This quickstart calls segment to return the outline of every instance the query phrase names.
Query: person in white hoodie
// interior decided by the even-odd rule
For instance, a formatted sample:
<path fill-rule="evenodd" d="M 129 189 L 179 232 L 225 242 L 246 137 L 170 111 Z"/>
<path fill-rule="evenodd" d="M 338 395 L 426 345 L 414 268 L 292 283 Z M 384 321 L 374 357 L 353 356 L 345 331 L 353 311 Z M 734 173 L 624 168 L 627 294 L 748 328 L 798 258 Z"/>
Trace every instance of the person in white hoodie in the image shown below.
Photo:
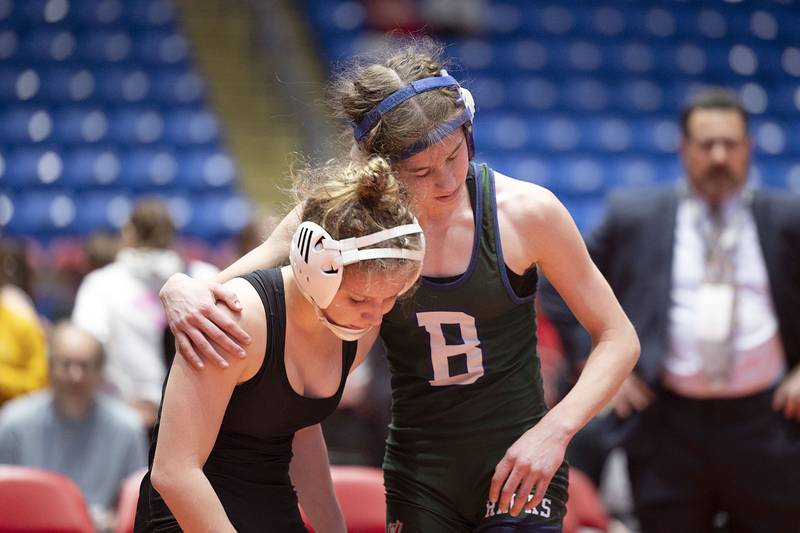
<path fill-rule="evenodd" d="M 76 325 L 92 334 L 102 342 L 107 358 L 104 376 L 108 392 L 119 397 L 136 409 L 147 428 L 154 424 L 161 398 L 161 391 L 166 372 L 164 339 L 166 322 L 158 291 L 168 277 L 177 272 L 193 273 L 202 278 L 213 276 L 217 270 L 210 264 L 199 262 L 185 263 L 178 253 L 170 248 L 175 232 L 174 224 L 164 204 L 160 200 L 146 199 L 136 205 L 128 222 L 121 231 L 122 246 L 113 262 L 88 274 L 79 286 L 72 318 Z"/>

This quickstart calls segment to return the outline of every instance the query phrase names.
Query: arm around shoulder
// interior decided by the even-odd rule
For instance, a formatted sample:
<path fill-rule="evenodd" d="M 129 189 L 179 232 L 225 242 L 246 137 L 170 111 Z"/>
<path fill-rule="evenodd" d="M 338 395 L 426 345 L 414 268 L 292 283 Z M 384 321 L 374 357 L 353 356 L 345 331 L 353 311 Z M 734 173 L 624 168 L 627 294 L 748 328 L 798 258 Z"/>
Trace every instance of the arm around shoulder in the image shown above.
<path fill-rule="evenodd" d="M 260 315 L 262 328 L 265 323 L 262 305 L 254 289 L 246 281 L 237 279 L 228 283 L 242 300 L 243 310 L 239 314 L 230 312 L 230 318 L 249 330 L 255 341 L 248 347 L 252 357 L 232 361 L 229 369 L 211 368 L 201 371 L 192 367 L 181 357 L 176 357 L 171 370 L 164 396 L 161 421 L 151 477 L 154 488 L 160 493 L 183 529 L 194 531 L 233 531 L 222 505 L 202 469 L 215 442 L 234 387 L 254 373 L 261 361 L 254 353 L 260 349 L 263 357 L 266 332 L 252 330 Z"/>
<path fill-rule="evenodd" d="M 300 206 L 296 206 L 280 223 L 267 240 L 218 274 L 213 282 L 200 282 L 183 274 L 176 274 L 169 278 L 159 293 L 169 326 L 174 335 L 181 354 L 197 368 L 203 368 L 203 361 L 212 361 L 220 367 L 226 367 L 226 356 L 244 356 L 243 349 L 250 341 L 249 336 L 234 322 L 218 310 L 215 302 L 224 302 L 231 311 L 240 309 L 241 303 L 236 294 L 220 283 L 259 269 L 277 266 L 285 263 L 288 256 L 291 238 L 300 221 Z M 210 344 L 216 339 L 217 349 Z"/>

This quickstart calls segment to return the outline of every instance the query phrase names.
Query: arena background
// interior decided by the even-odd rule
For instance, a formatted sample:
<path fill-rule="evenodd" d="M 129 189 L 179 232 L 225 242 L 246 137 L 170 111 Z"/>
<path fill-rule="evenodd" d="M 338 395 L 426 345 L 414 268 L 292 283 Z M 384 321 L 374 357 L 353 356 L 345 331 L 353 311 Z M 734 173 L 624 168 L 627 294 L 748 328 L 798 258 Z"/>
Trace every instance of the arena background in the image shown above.
<path fill-rule="evenodd" d="M 604 196 L 614 187 L 636 187 L 679 179 L 677 114 L 684 99 L 705 85 L 724 85 L 736 89 L 753 118 L 750 130 L 757 146 L 751 178 L 768 187 L 800 192 L 800 7 L 796 1 L 708 1 L 353 0 L 0 0 L 0 228 L 9 253 L 3 266 L 11 281 L 33 295 L 38 311 L 49 320 L 68 315 L 78 283 L 91 267 L 87 239 L 119 231 L 138 198 L 157 196 L 166 201 L 180 232 L 177 247 L 185 257 L 225 265 L 238 255 L 243 231 L 255 220 L 259 238 L 287 206 L 290 169 L 300 158 L 323 159 L 341 153 L 347 128 L 330 122 L 324 87 L 339 63 L 397 38 L 430 36 L 442 42 L 454 64 L 449 72 L 474 92 L 478 111 L 473 125 L 478 157 L 504 173 L 549 187 L 566 204 L 582 231 L 588 231 L 602 214 Z"/>

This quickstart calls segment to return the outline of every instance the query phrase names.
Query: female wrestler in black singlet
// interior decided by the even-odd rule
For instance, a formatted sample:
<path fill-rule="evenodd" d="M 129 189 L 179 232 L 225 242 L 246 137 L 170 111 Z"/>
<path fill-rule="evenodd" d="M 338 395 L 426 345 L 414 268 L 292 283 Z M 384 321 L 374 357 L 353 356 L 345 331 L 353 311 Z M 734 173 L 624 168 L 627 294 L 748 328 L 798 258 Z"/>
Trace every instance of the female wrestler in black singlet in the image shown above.
<path fill-rule="evenodd" d="M 408 208 L 402 190 L 385 160 L 375 157 L 365 164 L 323 168 L 306 173 L 297 188 L 303 205 L 302 221 L 291 244 L 290 266 L 255 272 L 225 284 L 240 297 L 241 311 L 230 316 L 252 337 L 246 357 L 232 362 L 227 370 L 216 368 L 198 372 L 181 357 L 176 357 L 166 382 L 161 411 L 150 454 L 150 469 L 141 486 L 135 532 L 181 531 L 297 532 L 305 531 L 298 509 L 298 498 L 317 531 L 345 531 L 343 518 L 335 499 L 319 422 L 336 409 L 349 371 L 362 362 L 377 334 L 383 315 L 391 309 L 397 297 L 412 286 L 419 275 L 424 248 L 421 230 Z M 289 470 L 292 456 L 302 457 L 302 468 Z"/>

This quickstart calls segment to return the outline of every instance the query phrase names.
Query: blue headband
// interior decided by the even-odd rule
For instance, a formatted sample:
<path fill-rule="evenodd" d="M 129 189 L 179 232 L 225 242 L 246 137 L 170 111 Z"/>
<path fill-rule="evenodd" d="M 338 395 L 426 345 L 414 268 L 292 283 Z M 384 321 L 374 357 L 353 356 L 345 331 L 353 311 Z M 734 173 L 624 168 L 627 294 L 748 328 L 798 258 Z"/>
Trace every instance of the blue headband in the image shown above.
<path fill-rule="evenodd" d="M 384 114 L 412 97 L 424 92 L 443 87 L 460 87 L 458 83 L 452 76 L 446 75 L 426 78 L 412 82 L 390 95 L 374 108 L 357 124 L 353 123 L 355 140 L 359 142 Z"/>
<path fill-rule="evenodd" d="M 470 113 L 465 109 L 453 119 L 431 130 L 433 135 L 406 148 L 399 156 L 399 160 L 404 160 L 416 154 L 447 137 L 452 132 L 466 123 L 471 121 Z M 466 142 L 470 142 L 469 138 Z"/>

